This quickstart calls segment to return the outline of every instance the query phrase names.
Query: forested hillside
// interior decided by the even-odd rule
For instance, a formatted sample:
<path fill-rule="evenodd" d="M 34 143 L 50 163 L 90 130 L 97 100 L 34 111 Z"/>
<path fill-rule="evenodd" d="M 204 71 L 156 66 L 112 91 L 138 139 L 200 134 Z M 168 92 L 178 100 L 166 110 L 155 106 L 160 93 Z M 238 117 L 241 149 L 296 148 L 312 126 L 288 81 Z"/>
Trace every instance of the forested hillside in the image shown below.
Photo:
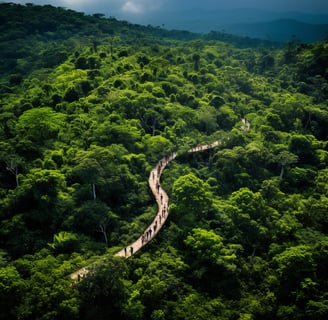
<path fill-rule="evenodd" d="M 135 25 L 97 14 L 92 16 L 50 6 L 0 4 L 0 315 L 0 319 L 150 319 L 154 320 L 211 319 L 237 320 L 260 319 L 328 319 L 328 238 L 327 234 L 328 182 L 328 42 L 305 44 L 290 43 L 286 46 L 213 32 L 203 35 Z M 148 185 L 149 172 L 160 158 L 177 150 L 179 156 L 167 166 L 162 176 L 162 185 L 170 197 L 170 213 L 166 224 L 155 239 L 130 259 L 114 257 L 115 253 L 139 237 L 158 212 Z M 80 268 L 91 265 L 93 269 L 79 282 L 71 280 L 70 274 Z M 189 147 L 220 141 L 216 148 L 190 154 Z"/>

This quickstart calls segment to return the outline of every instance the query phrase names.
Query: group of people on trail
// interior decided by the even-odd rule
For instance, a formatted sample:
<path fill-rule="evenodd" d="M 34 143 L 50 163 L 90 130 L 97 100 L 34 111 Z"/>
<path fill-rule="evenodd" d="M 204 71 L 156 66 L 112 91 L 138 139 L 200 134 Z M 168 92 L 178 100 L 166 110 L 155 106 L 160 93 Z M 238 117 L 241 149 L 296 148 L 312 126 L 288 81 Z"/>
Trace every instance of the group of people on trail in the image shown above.
<path fill-rule="evenodd" d="M 141 238 L 142 244 L 143 246 L 145 242 L 151 239 L 153 230 L 151 226 L 142 236 Z M 155 226 L 154 229 L 154 233 L 156 232 L 155 230 Z"/>
<path fill-rule="evenodd" d="M 159 193 L 160 185 L 159 181 L 156 181 L 156 185 L 155 183 L 157 193 Z"/>
<path fill-rule="evenodd" d="M 163 223 L 167 212 L 167 200 L 164 199 L 163 191 L 158 180 L 161 174 L 163 168 L 168 162 L 174 158 L 173 152 L 170 156 L 165 157 L 159 161 L 156 168 L 151 172 L 151 177 L 155 184 L 156 191 L 160 199 L 158 205 L 159 205 L 158 218 L 155 219 L 153 223 L 144 233 L 141 237 L 141 244 L 142 246 L 147 242 L 152 239 L 156 233 L 160 228 L 159 226 Z M 130 251 L 128 256 L 128 248 L 124 248 L 125 257 L 132 256 L 134 251 L 132 244 L 129 249 Z M 138 248 L 135 249 L 138 250 Z"/>
<path fill-rule="evenodd" d="M 157 201 L 159 207 L 158 209 L 158 213 L 153 223 L 141 237 L 141 246 L 143 246 L 146 242 L 151 240 L 155 235 L 164 221 L 166 216 L 168 212 L 168 198 L 166 195 L 164 190 L 162 190 L 160 185 L 159 180 L 162 170 L 165 165 L 176 157 L 176 153 L 172 153 L 168 156 L 161 159 L 151 174 L 152 180 L 155 185 L 157 193 L 153 195 L 157 198 L 157 194 L 159 198 Z M 132 255 L 140 249 L 140 244 L 134 247 L 135 243 L 134 243 L 127 247 L 124 248 L 124 256 L 127 258 Z M 216 142 L 211 145 L 203 145 L 198 144 L 196 148 L 190 149 L 191 152 L 195 152 L 201 150 L 216 146 L 220 142 Z M 89 270 L 83 267 L 77 274 L 78 281 L 79 281 L 86 276 Z M 115 255 L 123 256 L 123 252 L 121 251 Z"/>
<path fill-rule="evenodd" d="M 134 255 L 133 254 L 134 249 L 133 246 L 130 246 L 130 256 Z M 127 255 L 127 249 L 125 246 L 124 250 L 125 258 Z"/>
<path fill-rule="evenodd" d="M 162 219 L 165 218 L 167 207 L 165 202 L 164 204 L 161 211 L 159 211 L 157 220 L 156 218 L 152 226 L 141 236 L 141 240 L 142 246 L 155 235 L 157 230 L 158 226 L 162 224 Z M 163 196 L 161 193 L 161 205 L 163 201 Z"/>

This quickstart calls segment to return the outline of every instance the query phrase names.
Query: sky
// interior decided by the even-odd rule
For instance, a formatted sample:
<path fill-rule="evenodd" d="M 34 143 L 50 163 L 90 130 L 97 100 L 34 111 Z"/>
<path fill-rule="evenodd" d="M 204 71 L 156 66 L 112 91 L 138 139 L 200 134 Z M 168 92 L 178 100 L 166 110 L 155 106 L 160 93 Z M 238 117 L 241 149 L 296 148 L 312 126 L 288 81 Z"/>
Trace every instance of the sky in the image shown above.
<path fill-rule="evenodd" d="M 138 20 L 153 14 L 159 14 L 166 11 L 178 11 L 188 9 L 193 9 L 197 8 L 207 10 L 219 9 L 224 10 L 243 8 L 253 8 L 278 11 L 284 12 L 287 11 L 294 11 L 310 13 L 328 14 L 328 0 L 30 0 L 21 1 L 9 0 L 0 0 L 4 2 L 44 4 L 49 4 L 56 6 L 67 8 L 86 13 L 100 13 L 120 19 L 133 21 Z"/>

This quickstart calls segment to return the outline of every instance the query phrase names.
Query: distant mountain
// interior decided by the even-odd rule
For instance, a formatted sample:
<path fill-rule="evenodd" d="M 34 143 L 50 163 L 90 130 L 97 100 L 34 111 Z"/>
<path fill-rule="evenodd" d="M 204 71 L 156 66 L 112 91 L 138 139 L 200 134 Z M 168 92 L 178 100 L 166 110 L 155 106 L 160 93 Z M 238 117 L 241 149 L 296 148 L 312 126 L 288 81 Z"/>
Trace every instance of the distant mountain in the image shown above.
<path fill-rule="evenodd" d="M 186 11 L 174 12 L 164 12 L 147 18 L 143 17 L 143 21 L 134 21 L 142 24 L 146 23 L 163 26 L 168 29 L 180 29 L 195 32 L 207 33 L 211 31 L 224 31 L 230 33 L 263 39 L 267 39 L 284 42 L 288 41 L 295 37 L 302 42 L 312 42 L 326 39 L 328 35 L 328 15 L 319 15 L 296 12 L 277 12 L 252 9 L 241 9 L 220 11 L 218 10 L 210 11 L 195 9 L 184 10 Z"/>
<path fill-rule="evenodd" d="M 274 21 L 270 22 L 256 23 L 248 23 L 238 24 L 232 25 L 226 28 L 226 32 L 238 35 L 252 37 L 269 40 L 283 42 L 287 42 L 291 40 L 297 40 L 308 43 L 328 39 L 328 24 L 320 25 L 310 24 L 288 19 L 281 19 Z"/>

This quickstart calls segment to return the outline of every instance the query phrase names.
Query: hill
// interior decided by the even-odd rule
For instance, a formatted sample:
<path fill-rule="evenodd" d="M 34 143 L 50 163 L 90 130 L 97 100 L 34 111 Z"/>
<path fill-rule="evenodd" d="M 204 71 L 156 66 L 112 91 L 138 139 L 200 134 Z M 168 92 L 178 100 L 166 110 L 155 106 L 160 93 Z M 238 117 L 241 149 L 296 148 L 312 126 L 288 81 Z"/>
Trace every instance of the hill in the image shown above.
<path fill-rule="evenodd" d="M 308 44 L 290 43 L 283 47 L 268 41 L 256 41 L 219 32 L 200 34 L 137 25 L 96 14 L 92 16 L 51 6 L 0 4 L 1 85 L 0 103 L 0 319 L 206 319 L 327 319 L 328 251 L 327 225 L 328 183 L 328 109 L 328 42 Z M 174 151 L 178 154 L 164 169 L 160 183 L 170 198 L 168 218 L 156 237 L 129 259 L 115 255 L 139 237 L 149 226 L 158 212 L 153 195 L 148 186 L 148 178 L 155 165 Z M 87 267 L 89 272 L 79 281 L 72 280 L 70 274 Z M 216 143 L 216 147 L 193 153 L 186 152 L 192 147 Z"/>
<path fill-rule="evenodd" d="M 322 41 L 328 38 L 328 24 L 310 24 L 301 22 L 294 20 L 281 19 L 270 22 L 256 23 L 248 23 L 232 25 L 225 30 L 228 32 L 234 34 L 256 38 L 261 39 L 265 39 L 280 42 L 296 41 L 302 42 L 309 43 L 317 41 Z"/>
<path fill-rule="evenodd" d="M 246 8 L 245 9 L 225 10 L 214 10 L 210 11 L 198 9 L 191 9 L 178 12 L 165 12 L 160 15 L 146 18 L 149 23 L 155 25 L 163 25 L 169 29 L 187 30 L 200 33 L 207 33 L 211 31 L 224 31 L 235 35 L 274 41 L 275 42 L 287 42 L 292 40 L 296 37 L 297 41 L 308 43 L 319 41 L 324 41 L 328 35 L 327 29 L 328 19 L 327 15 L 318 15 L 295 12 L 276 12 Z"/>

